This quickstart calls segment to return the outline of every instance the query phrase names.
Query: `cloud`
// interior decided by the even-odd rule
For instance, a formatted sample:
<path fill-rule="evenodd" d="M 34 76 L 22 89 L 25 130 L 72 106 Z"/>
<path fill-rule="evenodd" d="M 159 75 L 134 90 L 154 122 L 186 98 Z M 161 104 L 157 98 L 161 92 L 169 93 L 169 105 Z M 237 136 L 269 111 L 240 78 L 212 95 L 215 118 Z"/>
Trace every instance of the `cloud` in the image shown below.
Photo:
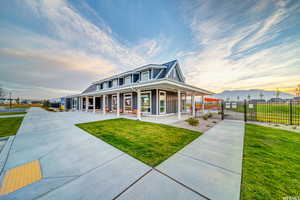
<path fill-rule="evenodd" d="M 93 23 L 78 10 L 71 5 L 68 1 L 60 0 L 47 0 L 35 1 L 27 0 L 22 2 L 14 1 L 10 2 L 17 4 L 19 12 L 27 15 L 19 15 L 23 21 L 21 25 L 5 19 L 0 27 L 1 36 L 0 41 L 0 56 L 2 61 L 0 64 L 0 77 L 4 84 L 11 85 L 12 81 L 18 85 L 29 86 L 34 97 L 52 94 L 57 97 L 57 93 L 46 88 L 56 88 L 61 93 L 71 91 L 77 91 L 85 89 L 92 82 L 113 74 L 127 70 L 129 66 L 132 67 L 141 65 L 147 63 L 149 58 L 154 56 L 161 50 L 160 43 L 154 39 L 144 39 L 138 45 L 130 47 L 118 39 L 97 13 L 85 3 L 81 4 L 84 9 L 93 16 Z M 12 9 L 11 6 L 5 6 L 6 9 Z M 18 18 L 17 14 L 14 17 Z"/>
<path fill-rule="evenodd" d="M 222 3 L 215 10 L 212 5 L 216 5 L 210 1 L 210 3 L 195 4 L 199 6 L 192 5 L 192 8 L 186 8 L 190 5 L 183 5 L 183 14 L 188 9 L 190 14 L 185 20 L 189 25 L 194 37 L 195 44 L 198 45 L 198 50 L 188 53 L 182 54 L 183 66 L 189 66 L 185 71 L 188 81 L 192 84 L 218 92 L 225 89 L 242 89 L 288 87 L 297 83 L 300 79 L 300 70 L 299 66 L 300 60 L 300 39 L 298 34 L 284 37 L 285 24 L 291 23 L 292 16 L 296 14 L 295 10 L 300 7 L 298 3 L 287 8 L 287 3 L 274 3 L 273 8 L 265 18 L 261 17 L 254 20 L 250 13 L 254 10 L 242 10 L 248 4 L 243 4 L 237 5 L 239 12 L 234 12 L 234 3 Z M 267 7 L 267 5 L 253 5 L 260 7 Z M 274 39 L 280 40 L 280 43 L 276 43 Z M 226 11 L 232 7 L 232 12 Z M 255 11 L 264 10 L 264 8 L 257 9 Z M 215 15 L 210 12 L 213 10 Z M 243 23 L 238 20 L 241 19 Z"/>

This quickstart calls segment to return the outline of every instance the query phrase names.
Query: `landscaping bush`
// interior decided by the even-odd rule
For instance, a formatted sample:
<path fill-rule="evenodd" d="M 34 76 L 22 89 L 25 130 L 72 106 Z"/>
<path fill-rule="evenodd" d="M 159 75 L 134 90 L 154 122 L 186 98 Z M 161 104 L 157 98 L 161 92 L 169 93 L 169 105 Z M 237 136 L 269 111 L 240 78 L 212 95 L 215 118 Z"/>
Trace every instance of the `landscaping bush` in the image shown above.
<path fill-rule="evenodd" d="M 184 120 L 190 124 L 190 125 L 195 126 L 199 125 L 199 120 L 195 118 L 190 117 L 192 118 L 190 118 L 186 120 Z"/>
<path fill-rule="evenodd" d="M 208 116 L 207 115 L 203 115 L 202 119 L 203 118 L 205 120 L 209 119 L 208 118 Z"/>
<path fill-rule="evenodd" d="M 213 116 L 212 113 L 210 113 L 206 115 L 208 116 L 206 117 L 211 118 Z"/>

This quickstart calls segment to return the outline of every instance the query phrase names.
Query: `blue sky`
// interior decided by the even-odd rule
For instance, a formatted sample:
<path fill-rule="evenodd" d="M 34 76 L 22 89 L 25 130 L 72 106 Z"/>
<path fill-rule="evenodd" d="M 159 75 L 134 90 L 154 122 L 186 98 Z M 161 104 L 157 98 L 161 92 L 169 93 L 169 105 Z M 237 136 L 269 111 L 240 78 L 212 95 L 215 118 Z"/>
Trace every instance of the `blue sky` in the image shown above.
<path fill-rule="evenodd" d="M 15 96 L 30 98 L 50 98 L 79 92 L 86 88 L 93 81 L 149 63 L 163 63 L 171 60 L 178 59 L 188 83 L 217 92 L 230 89 L 244 89 L 259 88 L 271 90 L 278 88 L 289 90 L 297 85 L 300 81 L 300 1 L 284 0 L 245 0 L 227 1 L 213 0 L 209 1 L 191 0 L 180 1 L 172 0 L 135 1 L 129 0 L 118 1 L 104 0 L 76 0 L 72 1 L 54 0 L 6 0 L 1 2 L 0 13 L 0 83 L 7 91 L 11 90 Z"/>

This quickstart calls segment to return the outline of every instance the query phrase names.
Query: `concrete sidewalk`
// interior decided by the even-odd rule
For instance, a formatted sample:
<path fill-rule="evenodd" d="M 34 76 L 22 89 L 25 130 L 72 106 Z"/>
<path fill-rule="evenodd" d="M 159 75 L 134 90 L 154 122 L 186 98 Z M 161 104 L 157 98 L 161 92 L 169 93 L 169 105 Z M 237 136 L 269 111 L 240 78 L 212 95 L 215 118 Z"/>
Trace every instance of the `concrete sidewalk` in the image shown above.
<path fill-rule="evenodd" d="M 31 108 L 29 113 L 25 117 L 12 145 L 4 170 L 8 170 L 35 161 L 39 161 L 42 175 L 42 179 L 19 189 L 6 195 L 0 197 L 6 199 L 33 199 L 37 198 L 48 199 L 112 199 L 151 169 L 150 167 L 120 151 L 119 150 L 78 128 L 73 124 L 84 122 L 115 118 L 110 115 L 96 115 L 92 113 L 76 112 L 51 113 L 38 108 Z M 20 179 L 18 182 L 24 181 Z"/>
<path fill-rule="evenodd" d="M 4 167 L 4 172 L 0 178 L 3 182 L 3 176 L 11 170 L 32 162 L 40 164 L 41 179 L 6 195 L 1 195 L 0 199 L 73 199 L 112 199 L 161 200 L 170 199 L 174 200 L 189 199 L 238 199 L 240 189 L 242 156 L 244 129 L 244 123 L 236 121 L 222 121 L 183 149 L 172 156 L 156 168 L 152 168 L 135 159 L 75 126 L 74 124 L 115 118 L 115 115 L 107 114 L 80 112 L 67 112 L 55 113 L 47 112 L 39 108 L 31 108 L 29 112 L 25 117 L 21 126 L 12 144 L 7 161 Z"/>

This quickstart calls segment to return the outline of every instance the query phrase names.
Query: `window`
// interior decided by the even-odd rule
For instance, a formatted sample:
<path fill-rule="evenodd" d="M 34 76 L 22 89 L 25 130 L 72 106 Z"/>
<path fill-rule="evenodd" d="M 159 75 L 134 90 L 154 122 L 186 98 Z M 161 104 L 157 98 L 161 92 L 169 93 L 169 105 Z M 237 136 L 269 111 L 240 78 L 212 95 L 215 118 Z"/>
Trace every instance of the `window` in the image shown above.
<path fill-rule="evenodd" d="M 142 72 L 141 75 L 141 81 L 148 81 L 149 79 L 149 71 L 144 71 L 146 72 Z"/>
<path fill-rule="evenodd" d="M 127 76 L 126 78 L 125 76 L 125 84 L 131 84 L 131 76 Z"/>
<path fill-rule="evenodd" d="M 141 112 L 144 113 L 150 113 L 151 111 L 151 92 L 144 92 L 142 93 L 141 94 Z"/>
<path fill-rule="evenodd" d="M 107 82 L 104 82 L 103 85 L 103 89 L 106 89 L 107 87 Z"/>
<path fill-rule="evenodd" d="M 100 89 L 100 85 L 98 83 L 96 86 L 96 91 L 99 91 Z"/>
<path fill-rule="evenodd" d="M 112 81 L 112 87 L 117 87 L 117 79 L 116 79 Z"/>
<path fill-rule="evenodd" d="M 166 92 L 162 91 L 160 91 L 159 94 L 159 111 L 161 114 L 165 114 L 166 112 Z"/>

